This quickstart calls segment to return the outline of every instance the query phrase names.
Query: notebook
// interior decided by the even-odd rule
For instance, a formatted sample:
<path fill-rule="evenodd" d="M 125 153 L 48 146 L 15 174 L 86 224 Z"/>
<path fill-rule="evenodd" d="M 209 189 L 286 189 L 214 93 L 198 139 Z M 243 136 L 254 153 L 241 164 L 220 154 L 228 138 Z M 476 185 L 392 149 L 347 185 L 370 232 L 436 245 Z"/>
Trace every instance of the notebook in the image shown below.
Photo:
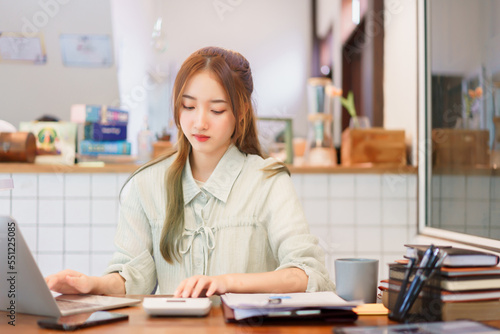
<path fill-rule="evenodd" d="M 22 235 L 18 224 L 12 217 L 0 215 L 0 274 L 2 278 L 0 282 L 0 308 L 11 313 L 23 313 L 42 316 L 58 317 L 75 314 L 123 307 L 141 303 L 138 299 L 123 298 L 93 295 L 60 295 L 54 298 L 45 281 Z"/>

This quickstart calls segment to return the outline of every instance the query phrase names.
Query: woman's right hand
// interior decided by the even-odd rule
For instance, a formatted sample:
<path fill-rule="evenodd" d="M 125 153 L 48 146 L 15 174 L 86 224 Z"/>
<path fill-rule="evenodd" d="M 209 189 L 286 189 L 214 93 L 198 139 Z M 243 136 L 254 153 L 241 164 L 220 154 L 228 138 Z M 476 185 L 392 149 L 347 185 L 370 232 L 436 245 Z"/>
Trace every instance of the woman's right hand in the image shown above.
<path fill-rule="evenodd" d="M 89 276 L 83 274 L 74 270 L 66 269 L 55 274 L 47 276 L 45 280 L 50 290 L 64 294 L 86 294 L 91 292 L 95 287 L 96 282 Z"/>

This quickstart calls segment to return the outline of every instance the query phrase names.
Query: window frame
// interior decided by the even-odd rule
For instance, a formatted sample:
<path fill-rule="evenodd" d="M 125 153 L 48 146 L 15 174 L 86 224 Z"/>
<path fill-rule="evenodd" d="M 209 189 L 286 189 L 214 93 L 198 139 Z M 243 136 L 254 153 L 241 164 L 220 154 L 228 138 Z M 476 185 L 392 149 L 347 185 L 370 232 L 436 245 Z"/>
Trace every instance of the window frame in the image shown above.
<path fill-rule="evenodd" d="M 427 65 L 427 59 L 430 59 L 430 46 L 427 41 L 429 9 L 427 4 L 432 0 L 418 0 L 417 5 L 417 21 L 418 83 L 417 87 L 418 115 L 418 156 L 417 207 L 418 234 L 422 236 L 435 238 L 464 244 L 497 252 L 500 252 L 500 240 L 491 239 L 462 233 L 454 232 L 442 229 L 428 226 L 427 223 L 431 220 L 430 211 L 431 206 L 430 195 L 432 170 L 431 151 L 432 144 L 431 135 L 431 103 L 430 99 L 431 91 L 430 83 L 431 79 L 430 69 Z"/>

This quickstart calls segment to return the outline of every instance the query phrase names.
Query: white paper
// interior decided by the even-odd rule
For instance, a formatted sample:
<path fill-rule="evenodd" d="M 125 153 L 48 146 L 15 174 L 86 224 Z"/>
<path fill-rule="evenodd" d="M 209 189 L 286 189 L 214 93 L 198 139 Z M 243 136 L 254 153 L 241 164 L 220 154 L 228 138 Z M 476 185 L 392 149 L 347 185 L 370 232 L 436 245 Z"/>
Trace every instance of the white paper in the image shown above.
<path fill-rule="evenodd" d="M 266 309 L 293 308 L 316 307 L 352 307 L 357 306 L 363 303 L 362 301 L 352 301 L 348 302 L 343 299 L 333 292 L 329 291 L 325 291 L 323 292 L 301 293 L 275 294 L 242 294 L 230 293 L 226 294 L 221 297 L 228 306 L 233 309 L 253 309 L 257 308 Z M 280 298 L 280 303 L 270 303 L 270 298 Z"/>

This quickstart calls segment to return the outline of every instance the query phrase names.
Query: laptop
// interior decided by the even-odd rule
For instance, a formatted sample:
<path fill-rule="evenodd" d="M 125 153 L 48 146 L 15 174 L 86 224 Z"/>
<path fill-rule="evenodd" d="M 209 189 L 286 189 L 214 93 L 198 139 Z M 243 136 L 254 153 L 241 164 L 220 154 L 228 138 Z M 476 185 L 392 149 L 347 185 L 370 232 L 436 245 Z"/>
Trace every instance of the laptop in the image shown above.
<path fill-rule="evenodd" d="M 0 215 L 0 310 L 12 313 L 22 313 L 43 316 L 57 317 L 81 313 L 125 307 L 140 303 L 142 300 L 134 299 L 95 295 L 60 295 L 55 298 L 47 285 L 21 233 L 19 226 L 12 217 Z"/>

